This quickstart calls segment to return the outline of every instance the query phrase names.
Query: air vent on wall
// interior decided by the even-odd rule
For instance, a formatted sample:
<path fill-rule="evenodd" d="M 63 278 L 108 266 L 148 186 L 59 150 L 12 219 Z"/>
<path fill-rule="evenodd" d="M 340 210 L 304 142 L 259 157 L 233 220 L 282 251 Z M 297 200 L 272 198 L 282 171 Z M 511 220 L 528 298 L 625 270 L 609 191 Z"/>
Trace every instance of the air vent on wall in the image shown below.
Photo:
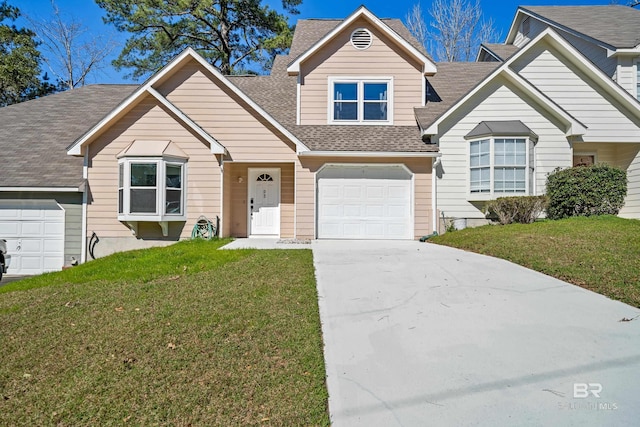
<path fill-rule="evenodd" d="M 372 35 L 367 29 L 363 28 L 359 28 L 354 31 L 351 35 L 351 43 L 356 49 L 363 50 L 368 48 L 372 43 Z"/>

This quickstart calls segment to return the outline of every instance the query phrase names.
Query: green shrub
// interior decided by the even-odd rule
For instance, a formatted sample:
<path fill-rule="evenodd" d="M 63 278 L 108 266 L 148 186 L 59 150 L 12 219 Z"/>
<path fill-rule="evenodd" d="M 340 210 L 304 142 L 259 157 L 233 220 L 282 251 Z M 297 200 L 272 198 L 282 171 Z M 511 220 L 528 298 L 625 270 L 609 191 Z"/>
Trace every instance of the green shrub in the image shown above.
<path fill-rule="evenodd" d="M 502 197 L 492 201 L 487 204 L 487 210 L 489 215 L 497 217 L 501 224 L 519 223 L 528 224 L 534 222 L 544 210 L 546 205 L 546 196 L 515 196 L 511 197 Z"/>
<path fill-rule="evenodd" d="M 560 219 L 573 216 L 586 216 L 612 214 L 616 216 L 623 205 L 627 190 L 627 177 L 626 172 L 618 168 L 602 164 L 587 166 L 580 166 L 564 169 L 557 169 L 548 176 L 546 193 L 549 199 L 546 212 L 549 219 Z"/>

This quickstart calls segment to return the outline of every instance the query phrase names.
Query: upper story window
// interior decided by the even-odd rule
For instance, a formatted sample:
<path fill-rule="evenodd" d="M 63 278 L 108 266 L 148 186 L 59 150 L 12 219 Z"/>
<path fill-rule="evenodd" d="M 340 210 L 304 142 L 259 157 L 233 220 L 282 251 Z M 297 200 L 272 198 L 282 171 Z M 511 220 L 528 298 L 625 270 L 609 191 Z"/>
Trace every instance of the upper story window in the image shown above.
<path fill-rule="evenodd" d="M 331 97 L 329 111 L 329 122 L 336 124 L 392 124 L 392 110 L 391 106 L 392 98 L 392 78 L 365 78 L 359 79 L 345 78 L 330 79 L 329 85 L 331 92 Z"/>
<path fill-rule="evenodd" d="M 118 180 L 118 219 L 122 221 L 182 221 L 186 219 L 185 205 L 186 163 L 187 159 L 181 155 L 181 150 L 170 143 L 160 142 L 136 141 L 119 155 L 118 166 L 119 173 Z M 171 153 L 159 151 L 153 144 L 164 144 L 167 148 L 171 147 Z"/>

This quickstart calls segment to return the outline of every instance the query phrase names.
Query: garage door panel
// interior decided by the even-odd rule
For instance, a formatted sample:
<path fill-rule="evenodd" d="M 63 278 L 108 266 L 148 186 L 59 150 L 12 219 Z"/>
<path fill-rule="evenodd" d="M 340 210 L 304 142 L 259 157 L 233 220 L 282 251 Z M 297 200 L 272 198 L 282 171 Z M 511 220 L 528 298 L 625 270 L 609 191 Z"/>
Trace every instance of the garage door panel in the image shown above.
<path fill-rule="evenodd" d="M 7 239 L 7 249 L 12 258 L 11 266 L 9 270 L 9 274 L 38 274 L 48 271 L 60 270 L 64 263 L 64 244 L 65 222 L 64 210 L 53 200 L 0 200 L 0 238 Z"/>
<path fill-rule="evenodd" d="M 358 166 L 337 165 L 327 167 L 319 173 L 318 182 L 318 238 L 399 239 L 413 239 L 412 196 L 412 176 L 404 168 L 397 166 Z"/>
<path fill-rule="evenodd" d="M 44 223 L 41 221 L 24 221 L 20 222 L 21 227 L 20 228 L 19 235 L 23 237 L 38 237 L 43 235 L 44 231 Z"/>
<path fill-rule="evenodd" d="M 11 222 L 0 220 L 0 237 L 7 239 L 13 236 L 18 236 L 20 233 L 20 223 L 16 222 Z"/>

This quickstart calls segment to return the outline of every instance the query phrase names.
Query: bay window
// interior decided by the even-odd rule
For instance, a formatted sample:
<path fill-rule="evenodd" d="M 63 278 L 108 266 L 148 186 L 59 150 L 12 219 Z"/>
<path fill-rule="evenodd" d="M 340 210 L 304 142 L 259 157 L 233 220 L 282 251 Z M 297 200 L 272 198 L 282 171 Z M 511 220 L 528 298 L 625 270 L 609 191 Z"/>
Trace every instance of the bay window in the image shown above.
<path fill-rule="evenodd" d="M 391 100 L 392 82 L 391 78 L 364 78 L 360 79 L 354 78 L 330 78 L 329 85 L 331 93 L 330 97 L 329 122 L 336 124 L 392 124 Z"/>
<path fill-rule="evenodd" d="M 529 138 L 513 137 L 491 137 L 482 139 L 470 141 L 469 158 L 470 172 L 469 177 L 469 190 L 472 195 L 486 194 L 492 197 L 497 197 L 515 195 L 528 195 L 532 193 L 531 189 L 533 184 L 533 169 L 532 165 L 533 151 L 533 145 Z"/>
<path fill-rule="evenodd" d="M 183 183 L 185 178 L 185 161 L 180 159 L 156 158 L 137 158 L 127 157 L 119 160 L 118 197 L 118 219 L 124 221 L 178 221 L 185 220 Z"/>

